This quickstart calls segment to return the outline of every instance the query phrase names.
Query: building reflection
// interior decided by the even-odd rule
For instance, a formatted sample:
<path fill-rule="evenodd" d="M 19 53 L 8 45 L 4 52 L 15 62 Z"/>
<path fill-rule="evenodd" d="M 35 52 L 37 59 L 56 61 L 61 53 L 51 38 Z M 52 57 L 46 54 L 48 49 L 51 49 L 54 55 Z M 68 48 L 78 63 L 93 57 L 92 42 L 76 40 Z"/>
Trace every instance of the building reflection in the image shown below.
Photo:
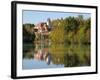
<path fill-rule="evenodd" d="M 51 55 L 49 51 L 49 48 L 45 48 L 45 45 L 41 43 L 42 44 L 35 44 L 34 57 L 34 59 L 44 61 L 49 65 L 51 62 Z"/>

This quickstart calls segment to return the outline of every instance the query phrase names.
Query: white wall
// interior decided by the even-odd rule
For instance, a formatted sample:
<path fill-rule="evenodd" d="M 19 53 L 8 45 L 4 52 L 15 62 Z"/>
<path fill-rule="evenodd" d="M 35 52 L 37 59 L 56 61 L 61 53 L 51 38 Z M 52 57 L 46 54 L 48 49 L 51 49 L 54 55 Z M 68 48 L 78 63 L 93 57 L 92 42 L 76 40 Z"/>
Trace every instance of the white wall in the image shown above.
<path fill-rule="evenodd" d="M 10 76 L 11 68 L 10 70 L 11 66 L 10 66 L 11 64 L 11 10 L 10 12 L 11 5 L 10 7 L 11 0 L 0 0 L 0 80 L 11 80 Z M 100 9 L 100 0 L 31 0 L 29 1 L 40 2 L 47 2 L 54 3 L 52 2 L 57 3 L 72 4 L 76 4 L 91 5 L 98 5 L 99 7 L 99 11 Z M 85 75 L 70 76 L 56 77 L 42 78 L 42 80 L 57 80 L 55 79 L 60 80 L 98 80 L 100 79 L 99 75 L 100 77 L 100 69 L 99 70 L 99 74 Z M 41 80 L 41 78 L 36 78 L 34 79 L 26 79 L 29 80 Z M 98 25 L 98 34 L 100 34 L 100 28 Z M 99 40 L 98 44 L 100 44 L 100 37 L 98 37 L 98 42 Z M 100 16 L 98 16 L 99 20 L 97 21 L 100 21 Z M 98 56 L 99 58 L 100 56 L 100 55 L 99 53 Z M 98 61 L 100 61 L 100 58 L 99 59 Z M 100 48 L 99 51 L 98 54 L 100 51 Z M 100 15 L 100 10 L 99 13 Z M 27 0 L 23 0 L 25 1 Z M 98 46 L 100 47 L 100 45 Z M 100 63 L 99 66 L 100 67 Z"/>

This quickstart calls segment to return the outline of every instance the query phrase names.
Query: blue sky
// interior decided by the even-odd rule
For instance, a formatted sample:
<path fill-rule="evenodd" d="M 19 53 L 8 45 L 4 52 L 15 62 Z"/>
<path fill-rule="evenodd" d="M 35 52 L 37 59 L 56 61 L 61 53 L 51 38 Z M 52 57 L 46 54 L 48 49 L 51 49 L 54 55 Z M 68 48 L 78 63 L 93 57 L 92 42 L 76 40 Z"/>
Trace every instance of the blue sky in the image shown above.
<path fill-rule="evenodd" d="M 38 11 L 34 11 L 24 10 L 23 13 L 23 24 L 28 23 L 36 24 L 40 22 L 46 22 L 49 17 L 51 20 L 63 18 L 71 16 L 77 17 L 79 15 L 83 15 L 83 18 L 89 18 L 91 15 L 88 13 L 69 13 L 65 12 L 67 13 L 61 12 L 52 12 Z"/>

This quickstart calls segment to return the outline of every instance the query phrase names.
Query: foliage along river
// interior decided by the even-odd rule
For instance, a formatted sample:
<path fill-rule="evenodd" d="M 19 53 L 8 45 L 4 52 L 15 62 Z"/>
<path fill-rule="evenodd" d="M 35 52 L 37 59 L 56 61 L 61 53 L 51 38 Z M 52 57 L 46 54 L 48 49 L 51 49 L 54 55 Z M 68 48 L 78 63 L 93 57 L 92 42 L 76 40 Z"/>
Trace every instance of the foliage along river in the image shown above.
<path fill-rule="evenodd" d="M 90 55 L 91 57 L 90 52 L 90 45 L 85 45 L 69 44 L 71 45 L 63 44 L 56 44 L 48 42 L 44 42 L 46 41 L 39 43 L 24 43 L 23 46 L 23 53 L 22 68 L 25 69 L 34 69 L 49 68 L 54 68 L 69 67 L 76 67 L 89 66 L 92 64 L 90 64 L 91 62 Z"/>

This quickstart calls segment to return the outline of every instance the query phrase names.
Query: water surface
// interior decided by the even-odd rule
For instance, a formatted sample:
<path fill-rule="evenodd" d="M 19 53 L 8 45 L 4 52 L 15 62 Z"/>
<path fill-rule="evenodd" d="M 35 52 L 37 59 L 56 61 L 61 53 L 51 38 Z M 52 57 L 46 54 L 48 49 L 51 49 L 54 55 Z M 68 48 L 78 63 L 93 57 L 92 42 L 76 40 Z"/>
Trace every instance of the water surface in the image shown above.
<path fill-rule="evenodd" d="M 49 68 L 56 68 L 71 67 L 75 67 L 90 66 L 90 45 L 83 45 L 69 44 L 71 45 L 66 44 L 62 43 L 64 44 L 56 44 L 49 42 L 45 42 L 45 41 L 41 43 L 24 43 L 23 46 L 23 53 L 22 68 L 25 69 L 34 69 Z"/>

